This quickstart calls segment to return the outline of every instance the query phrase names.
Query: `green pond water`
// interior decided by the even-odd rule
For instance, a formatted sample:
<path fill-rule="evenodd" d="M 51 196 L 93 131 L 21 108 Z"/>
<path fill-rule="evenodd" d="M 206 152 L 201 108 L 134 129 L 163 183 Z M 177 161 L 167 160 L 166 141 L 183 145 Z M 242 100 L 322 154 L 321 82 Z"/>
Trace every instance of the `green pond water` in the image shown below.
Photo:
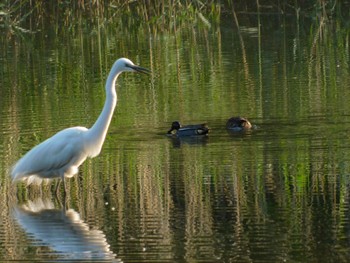
<path fill-rule="evenodd" d="M 242 19 L 240 34 L 230 18 L 218 28 L 184 24 L 176 30 L 155 30 L 145 27 L 132 28 L 122 24 L 113 24 L 91 28 L 83 26 L 78 30 L 55 30 L 55 24 L 42 31 L 20 37 L 2 37 L 0 53 L 0 187 L 0 261 L 63 261 L 162 262 L 348 262 L 350 258 L 350 123 L 349 31 L 334 28 L 331 23 L 319 28 L 310 24 L 302 26 L 292 19 L 284 24 L 274 16 L 260 19 Z M 60 194 L 57 198 L 49 185 L 42 188 L 11 185 L 9 173 L 12 165 L 32 147 L 61 130 L 71 126 L 91 127 L 102 109 L 105 100 L 104 85 L 111 66 L 118 57 L 126 57 L 153 72 L 150 76 L 127 73 L 122 73 L 117 82 L 118 103 L 101 155 L 87 160 L 80 168 L 79 174 L 67 181 L 68 195 L 65 201 Z M 205 138 L 183 139 L 170 138 L 164 135 L 174 119 L 184 124 L 208 123 L 211 132 Z M 226 120 L 233 116 L 246 116 L 256 127 L 249 133 L 228 133 L 225 128 Z"/>

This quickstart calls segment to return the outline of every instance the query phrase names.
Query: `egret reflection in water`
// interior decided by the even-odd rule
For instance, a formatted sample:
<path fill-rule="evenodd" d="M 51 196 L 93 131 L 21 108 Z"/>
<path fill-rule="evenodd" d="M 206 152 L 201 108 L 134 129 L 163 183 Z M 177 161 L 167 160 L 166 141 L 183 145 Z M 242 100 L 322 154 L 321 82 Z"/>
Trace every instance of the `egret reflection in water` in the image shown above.
<path fill-rule="evenodd" d="M 79 213 L 72 209 L 65 210 L 55 208 L 51 200 L 36 199 L 35 201 L 29 201 L 25 204 L 20 206 L 15 206 L 13 210 L 13 216 L 26 233 L 29 239 L 34 240 L 33 244 L 37 246 L 48 246 L 52 251 L 50 258 L 57 256 L 57 258 L 65 260 L 106 260 L 114 262 L 121 262 L 116 259 L 116 255 L 112 252 L 103 232 L 99 230 L 91 229 L 80 217 Z"/>

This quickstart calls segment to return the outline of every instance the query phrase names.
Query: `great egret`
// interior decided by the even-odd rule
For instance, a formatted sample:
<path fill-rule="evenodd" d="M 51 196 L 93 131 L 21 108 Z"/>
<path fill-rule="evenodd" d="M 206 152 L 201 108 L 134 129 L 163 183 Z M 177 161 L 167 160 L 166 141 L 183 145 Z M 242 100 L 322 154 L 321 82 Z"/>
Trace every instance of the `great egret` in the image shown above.
<path fill-rule="evenodd" d="M 36 146 L 24 155 L 12 168 L 11 175 L 13 181 L 27 181 L 28 186 L 30 183 L 41 184 L 44 179 L 46 181 L 55 178 L 60 178 L 64 186 L 64 191 L 66 194 L 65 178 L 69 178 L 78 173 L 79 166 L 84 162 L 87 157 L 96 157 L 100 152 L 117 103 L 117 94 L 115 88 L 115 84 L 118 77 L 122 72 L 132 72 L 149 73 L 149 70 L 136 65 L 127 58 L 121 58 L 116 60 L 111 69 L 107 79 L 105 88 L 106 92 L 106 100 L 102 111 L 95 123 L 90 129 L 83 127 L 73 127 L 65 129 L 57 133 L 53 136 Z M 58 190 L 58 183 L 56 190 Z"/>
<path fill-rule="evenodd" d="M 243 131 L 248 130 L 252 128 L 252 126 L 248 119 L 241 117 L 233 117 L 229 119 L 226 124 L 226 128 L 231 131 Z"/>
<path fill-rule="evenodd" d="M 181 126 L 179 122 L 178 121 L 174 121 L 172 124 L 171 129 L 166 133 L 169 135 L 175 135 L 179 137 L 186 136 L 191 136 L 206 135 L 209 131 L 207 124 L 199 124 L 193 125 Z"/>

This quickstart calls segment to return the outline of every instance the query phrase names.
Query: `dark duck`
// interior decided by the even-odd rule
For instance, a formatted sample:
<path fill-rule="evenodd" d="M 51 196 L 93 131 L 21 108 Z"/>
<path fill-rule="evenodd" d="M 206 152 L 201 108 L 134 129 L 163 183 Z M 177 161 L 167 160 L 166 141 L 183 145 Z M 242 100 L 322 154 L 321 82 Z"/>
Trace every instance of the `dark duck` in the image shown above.
<path fill-rule="evenodd" d="M 231 131 L 246 131 L 251 129 L 252 127 L 252 126 L 248 119 L 241 117 L 233 117 L 229 119 L 226 124 L 226 128 Z"/>
<path fill-rule="evenodd" d="M 188 136 L 197 136 L 204 135 L 208 134 L 209 130 L 207 124 L 200 124 L 181 126 L 180 123 L 178 121 L 174 121 L 171 126 L 171 129 L 166 133 L 169 135 L 175 135 L 179 137 Z"/>

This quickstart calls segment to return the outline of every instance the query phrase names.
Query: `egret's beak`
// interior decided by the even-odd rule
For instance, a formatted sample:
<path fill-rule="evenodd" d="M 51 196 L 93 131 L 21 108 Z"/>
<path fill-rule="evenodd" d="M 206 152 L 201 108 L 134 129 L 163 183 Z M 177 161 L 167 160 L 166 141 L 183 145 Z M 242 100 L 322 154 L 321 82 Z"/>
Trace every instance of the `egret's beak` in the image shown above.
<path fill-rule="evenodd" d="M 140 73 L 146 74 L 150 74 L 151 72 L 151 71 L 145 68 L 135 65 L 128 65 L 128 67 L 129 67 L 136 71 Z"/>

